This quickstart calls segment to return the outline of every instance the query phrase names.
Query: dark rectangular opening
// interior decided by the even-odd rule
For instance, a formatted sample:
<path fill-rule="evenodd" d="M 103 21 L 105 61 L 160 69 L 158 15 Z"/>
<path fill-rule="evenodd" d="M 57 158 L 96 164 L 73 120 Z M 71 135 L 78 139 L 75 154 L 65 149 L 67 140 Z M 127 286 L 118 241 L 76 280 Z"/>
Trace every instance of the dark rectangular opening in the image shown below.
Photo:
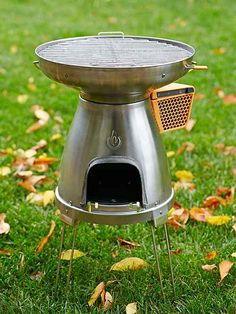
<path fill-rule="evenodd" d="M 142 205 L 142 191 L 141 180 L 140 175 L 138 169 L 134 166 L 130 164 L 124 163 L 103 163 L 92 166 L 89 171 L 87 179 L 87 202 L 89 201 L 93 203 L 97 202 L 101 204 L 108 204 L 119 205 L 140 202 Z"/>

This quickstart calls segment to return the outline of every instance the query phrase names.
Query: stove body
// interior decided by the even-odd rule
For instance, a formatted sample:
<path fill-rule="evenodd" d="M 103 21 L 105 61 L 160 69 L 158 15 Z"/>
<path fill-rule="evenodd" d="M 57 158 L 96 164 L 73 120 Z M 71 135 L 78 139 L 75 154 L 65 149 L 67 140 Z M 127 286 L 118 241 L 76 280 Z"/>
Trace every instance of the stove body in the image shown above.
<path fill-rule="evenodd" d="M 160 133 L 156 124 L 149 99 L 127 104 L 108 104 L 96 103 L 80 98 L 80 103 L 73 122 L 64 151 L 61 167 L 61 175 L 59 185 L 56 192 L 57 204 L 61 211 L 63 220 L 67 223 L 72 224 L 77 220 L 84 220 L 89 222 L 111 224 L 123 224 L 136 223 L 144 221 L 154 221 L 159 224 L 164 223 L 167 219 L 167 211 L 171 206 L 173 198 L 173 193 L 167 161 L 166 154 L 161 140 Z"/>

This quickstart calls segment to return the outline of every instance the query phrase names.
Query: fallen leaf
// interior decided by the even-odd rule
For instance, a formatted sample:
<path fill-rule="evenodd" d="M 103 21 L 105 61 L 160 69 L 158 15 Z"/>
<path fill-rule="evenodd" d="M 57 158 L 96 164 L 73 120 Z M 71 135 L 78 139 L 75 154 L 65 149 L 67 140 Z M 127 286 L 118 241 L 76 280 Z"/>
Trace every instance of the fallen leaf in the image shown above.
<path fill-rule="evenodd" d="M 201 208 L 193 207 L 189 212 L 191 218 L 197 221 L 202 222 L 206 222 L 207 218 L 210 218 L 208 217 L 212 216 L 212 210 L 208 208 Z"/>
<path fill-rule="evenodd" d="M 236 178 L 236 168 L 232 168 L 232 172 L 233 176 L 235 176 Z"/>
<path fill-rule="evenodd" d="M 12 45 L 10 48 L 10 52 L 13 56 L 14 55 L 17 53 L 18 49 L 17 45 Z"/>
<path fill-rule="evenodd" d="M 25 261 L 25 257 L 23 253 L 22 252 L 20 256 L 19 269 L 20 269 L 24 267 Z"/>
<path fill-rule="evenodd" d="M 118 237 L 117 240 L 121 246 L 125 247 L 129 249 L 137 247 L 141 246 L 140 245 L 134 242 L 132 242 L 122 239 L 124 238 Z"/>
<path fill-rule="evenodd" d="M 45 122 L 46 123 L 47 123 L 50 117 L 48 113 L 45 110 L 41 109 L 36 109 L 35 111 L 34 109 L 34 114 L 37 119 Z"/>
<path fill-rule="evenodd" d="M 236 104 L 236 94 L 228 94 L 230 95 L 226 95 L 223 97 L 223 101 L 225 105 L 227 105 Z"/>
<path fill-rule="evenodd" d="M 45 206 L 54 201 L 55 197 L 54 191 L 50 190 L 43 192 L 39 192 L 31 193 L 26 197 L 26 201 L 32 204 L 38 205 L 42 205 Z"/>
<path fill-rule="evenodd" d="M 236 222 L 232 227 L 235 232 L 236 232 Z"/>
<path fill-rule="evenodd" d="M 61 254 L 61 260 L 69 260 L 71 259 L 71 255 L 72 251 L 70 248 L 69 250 L 65 251 L 64 250 Z M 81 257 L 85 255 L 86 254 L 78 250 L 74 250 L 72 259 L 76 259 Z"/>
<path fill-rule="evenodd" d="M 119 250 L 116 250 L 111 253 L 111 254 L 113 258 L 116 258 L 119 254 Z"/>
<path fill-rule="evenodd" d="M 52 219 L 50 229 L 48 234 L 41 240 L 37 248 L 36 249 L 36 253 L 40 253 L 43 249 L 44 247 L 47 243 L 51 237 L 55 229 L 56 225 L 54 221 Z"/>
<path fill-rule="evenodd" d="M 173 186 L 175 190 L 182 189 L 193 191 L 196 189 L 196 185 L 194 183 L 188 182 L 184 182 L 176 181 L 178 182 L 174 182 Z"/>
<path fill-rule="evenodd" d="M 31 126 L 26 130 L 26 133 L 30 133 L 34 132 L 43 127 L 46 123 L 44 120 L 39 120 Z"/>
<path fill-rule="evenodd" d="M 135 257 L 128 257 L 130 258 L 126 258 L 112 265 L 112 266 L 110 269 L 110 271 L 124 271 L 129 269 L 132 270 L 143 269 L 141 268 L 147 267 L 150 265 L 145 261 L 139 258 Z"/>
<path fill-rule="evenodd" d="M 193 174 L 189 171 L 183 170 L 178 170 L 180 171 L 176 171 L 175 176 L 179 179 L 180 179 L 181 182 L 186 183 L 192 182 L 193 178 L 194 178 Z"/>
<path fill-rule="evenodd" d="M 64 121 L 61 116 L 57 115 L 56 116 L 55 114 L 54 119 L 57 123 L 62 124 L 64 123 Z"/>
<path fill-rule="evenodd" d="M 10 256 L 11 255 L 11 251 L 8 249 L 0 249 L 0 255 L 5 255 Z"/>
<path fill-rule="evenodd" d="M 62 135 L 60 133 L 56 133 L 51 136 L 51 141 L 56 141 L 60 139 L 61 139 Z"/>
<path fill-rule="evenodd" d="M 223 215 L 221 216 L 215 216 L 207 217 L 206 222 L 207 220 L 207 223 L 215 225 L 220 225 L 224 224 L 228 222 L 232 219 L 230 216 Z"/>
<path fill-rule="evenodd" d="M 189 142 L 186 142 L 182 144 L 178 149 L 176 153 L 177 156 L 181 154 L 186 150 L 190 152 L 192 152 L 194 150 L 195 146 L 193 143 Z"/>
<path fill-rule="evenodd" d="M 23 104 L 26 103 L 27 99 L 28 101 L 29 96 L 25 94 L 21 94 L 23 95 L 18 95 L 17 97 L 17 101 L 19 104 Z"/>
<path fill-rule="evenodd" d="M 217 196 L 210 196 L 208 197 L 204 200 L 203 205 L 205 207 L 212 208 L 216 208 L 220 205 L 224 205 L 224 206 L 226 205 L 226 201 L 221 197 Z"/>
<path fill-rule="evenodd" d="M 34 192 L 37 190 L 34 187 L 34 186 L 43 181 L 46 177 L 45 175 L 40 175 L 42 176 L 32 176 L 28 177 L 25 181 L 21 182 L 20 182 L 17 184 L 28 190 L 32 192 Z"/>
<path fill-rule="evenodd" d="M 47 141 L 43 139 L 41 139 L 36 145 L 31 148 L 32 149 L 37 151 L 38 150 L 43 148 L 47 146 Z"/>
<path fill-rule="evenodd" d="M 221 278 L 219 282 L 218 283 L 219 285 L 228 274 L 234 263 L 230 261 L 225 260 L 221 262 L 220 261 L 219 266 L 220 278 Z"/>
<path fill-rule="evenodd" d="M 236 252 L 235 252 L 231 254 L 231 256 L 236 258 Z"/>
<path fill-rule="evenodd" d="M 11 173 L 11 169 L 9 167 L 3 166 L 4 167 L 0 167 L 0 176 L 6 176 L 10 174 Z"/>
<path fill-rule="evenodd" d="M 6 215 L 5 213 L 0 213 L 0 234 L 8 234 L 10 230 L 10 225 L 7 223 L 5 223 Z"/>
<path fill-rule="evenodd" d="M 212 260 L 213 259 L 218 255 L 216 251 L 210 251 L 212 252 L 208 252 L 205 258 L 208 260 Z"/>
<path fill-rule="evenodd" d="M 220 144 L 216 144 L 215 146 L 218 150 L 222 152 L 226 155 L 231 155 L 236 156 L 236 147 L 232 146 L 226 146 L 222 143 L 218 143 Z"/>
<path fill-rule="evenodd" d="M 129 303 L 126 307 L 126 314 L 137 314 L 137 303 L 135 302 L 131 303 Z"/>
<path fill-rule="evenodd" d="M 48 164 L 33 164 L 31 169 L 38 172 L 44 172 L 48 171 Z"/>
<path fill-rule="evenodd" d="M 105 289 L 105 284 L 104 282 L 100 282 L 96 287 L 93 292 L 88 302 L 88 305 L 91 306 L 92 306 L 101 295 L 101 294 Z"/>
<path fill-rule="evenodd" d="M 211 271 L 216 268 L 218 267 L 214 264 L 205 264 L 207 265 L 203 265 L 201 266 L 204 271 Z"/>
<path fill-rule="evenodd" d="M 111 294 L 107 291 L 103 290 L 101 294 L 101 306 L 100 304 L 99 308 L 105 310 L 110 309 L 113 303 L 113 299 Z"/>
<path fill-rule="evenodd" d="M 185 208 L 180 205 L 177 201 L 175 201 L 172 209 L 169 211 L 168 216 L 168 223 L 177 229 L 181 227 L 183 227 L 184 224 L 186 224 L 189 218 L 189 211 Z"/>
<path fill-rule="evenodd" d="M 34 165 L 44 164 L 48 164 L 48 165 L 58 161 L 61 159 L 53 157 L 49 157 L 41 156 L 43 157 L 38 157 L 40 158 L 36 159 L 35 158 Z"/>
<path fill-rule="evenodd" d="M 194 96 L 194 100 L 201 100 L 205 98 L 205 94 L 201 93 L 195 93 Z"/>
<path fill-rule="evenodd" d="M 173 255 L 177 255 L 182 253 L 183 252 L 182 249 L 178 249 L 170 251 L 170 254 Z"/>
<path fill-rule="evenodd" d="M 194 119 L 189 119 L 186 124 L 185 127 L 185 129 L 189 132 L 192 130 L 196 123 L 196 120 Z"/>
<path fill-rule="evenodd" d="M 220 48 L 214 48 L 211 52 L 213 53 L 211 54 L 217 55 L 221 55 L 226 54 L 224 53 L 228 50 L 227 49 L 223 47 L 218 47 Z"/>
<path fill-rule="evenodd" d="M 226 200 L 227 204 L 229 204 L 233 203 L 234 199 L 234 195 L 235 189 L 234 187 L 229 188 L 223 187 L 218 187 L 217 190 L 217 195 L 219 195 L 221 197 Z"/>
<path fill-rule="evenodd" d="M 25 178 L 24 179 L 28 178 L 32 176 L 33 172 L 29 170 L 25 171 L 21 171 L 17 172 L 17 174 L 16 175 L 21 178 Z"/>
<path fill-rule="evenodd" d="M 30 275 L 31 280 L 33 280 L 40 281 L 44 275 L 44 273 L 39 271 L 34 271 L 36 272 L 32 272 Z"/>
<path fill-rule="evenodd" d="M 173 151 L 168 151 L 166 154 L 168 159 L 169 158 L 170 158 L 174 156 L 175 154 L 175 152 Z"/>
<path fill-rule="evenodd" d="M 217 86 L 214 90 L 214 92 L 218 97 L 223 98 L 225 94 L 224 95 L 224 90 L 222 88 L 218 87 Z"/>

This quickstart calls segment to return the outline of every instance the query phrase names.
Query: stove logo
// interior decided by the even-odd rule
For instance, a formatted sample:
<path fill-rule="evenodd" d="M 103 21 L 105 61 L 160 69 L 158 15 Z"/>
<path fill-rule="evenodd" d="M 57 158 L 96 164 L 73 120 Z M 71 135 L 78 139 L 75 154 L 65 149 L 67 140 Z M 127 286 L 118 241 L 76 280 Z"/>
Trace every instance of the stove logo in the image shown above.
<path fill-rule="evenodd" d="M 122 143 L 121 138 L 117 133 L 115 130 L 112 130 L 111 134 L 107 139 L 107 145 L 110 149 L 114 150 L 118 149 L 121 145 Z"/>

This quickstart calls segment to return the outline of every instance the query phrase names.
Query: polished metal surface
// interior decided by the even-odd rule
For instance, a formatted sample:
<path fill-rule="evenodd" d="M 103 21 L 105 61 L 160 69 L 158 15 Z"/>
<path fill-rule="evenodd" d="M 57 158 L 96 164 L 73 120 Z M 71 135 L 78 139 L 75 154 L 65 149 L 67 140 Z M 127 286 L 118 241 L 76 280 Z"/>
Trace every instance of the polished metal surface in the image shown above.
<path fill-rule="evenodd" d="M 80 103 L 72 125 L 64 151 L 61 167 L 61 176 L 56 194 L 57 204 L 62 212 L 62 220 L 72 225 L 78 220 L 83 220 L 96 223 L 115 224 L 137 223 L 143 221 L 157 220 L 163 224 L 167 219 L 167 212 L 173 202 L 173 194 L 166 155 L 157 126 L 151 111 L 151 107 L 148 100 L 130 104 L 120 105 L 111 105 L 101 104 L 97 105 L 80 98 Z M 88 209 L 87 188 L 87 179 L 89 171 L 93 166 L 102 163 L 125 163 L 135 166 L 140 175 L 142 188 L 142 205 L 136 208 L 136 204 L 111 205 L 103 204 L 91 204 Z"/>
<path fill-rule="evenodd" d="M 71 87 L 80 88 L 80 93 L 83 98 L 88 100 L 102 103 L 117 104 L 121 104 L 139 101 L 149 97 L 150 93 L 155 89 L 175 81 L 187 73 L 190 68 L 186 66 L 191 64 L 192 58 L 195 52 L 193 48 L 183 43 L 175 41 L 164 39 L 148 37 L 138 37 L 126 36 L 119 38 L 112 36 L 104 37 L 92 36 L 90 37 L 82 37 L 59 40 L 46 43 L 37 47 L 35 52 L 38 57 L 38 61 L 37 66 L 50 78 Z M 70 50 L 67 44 L 71 45 Z"/>

